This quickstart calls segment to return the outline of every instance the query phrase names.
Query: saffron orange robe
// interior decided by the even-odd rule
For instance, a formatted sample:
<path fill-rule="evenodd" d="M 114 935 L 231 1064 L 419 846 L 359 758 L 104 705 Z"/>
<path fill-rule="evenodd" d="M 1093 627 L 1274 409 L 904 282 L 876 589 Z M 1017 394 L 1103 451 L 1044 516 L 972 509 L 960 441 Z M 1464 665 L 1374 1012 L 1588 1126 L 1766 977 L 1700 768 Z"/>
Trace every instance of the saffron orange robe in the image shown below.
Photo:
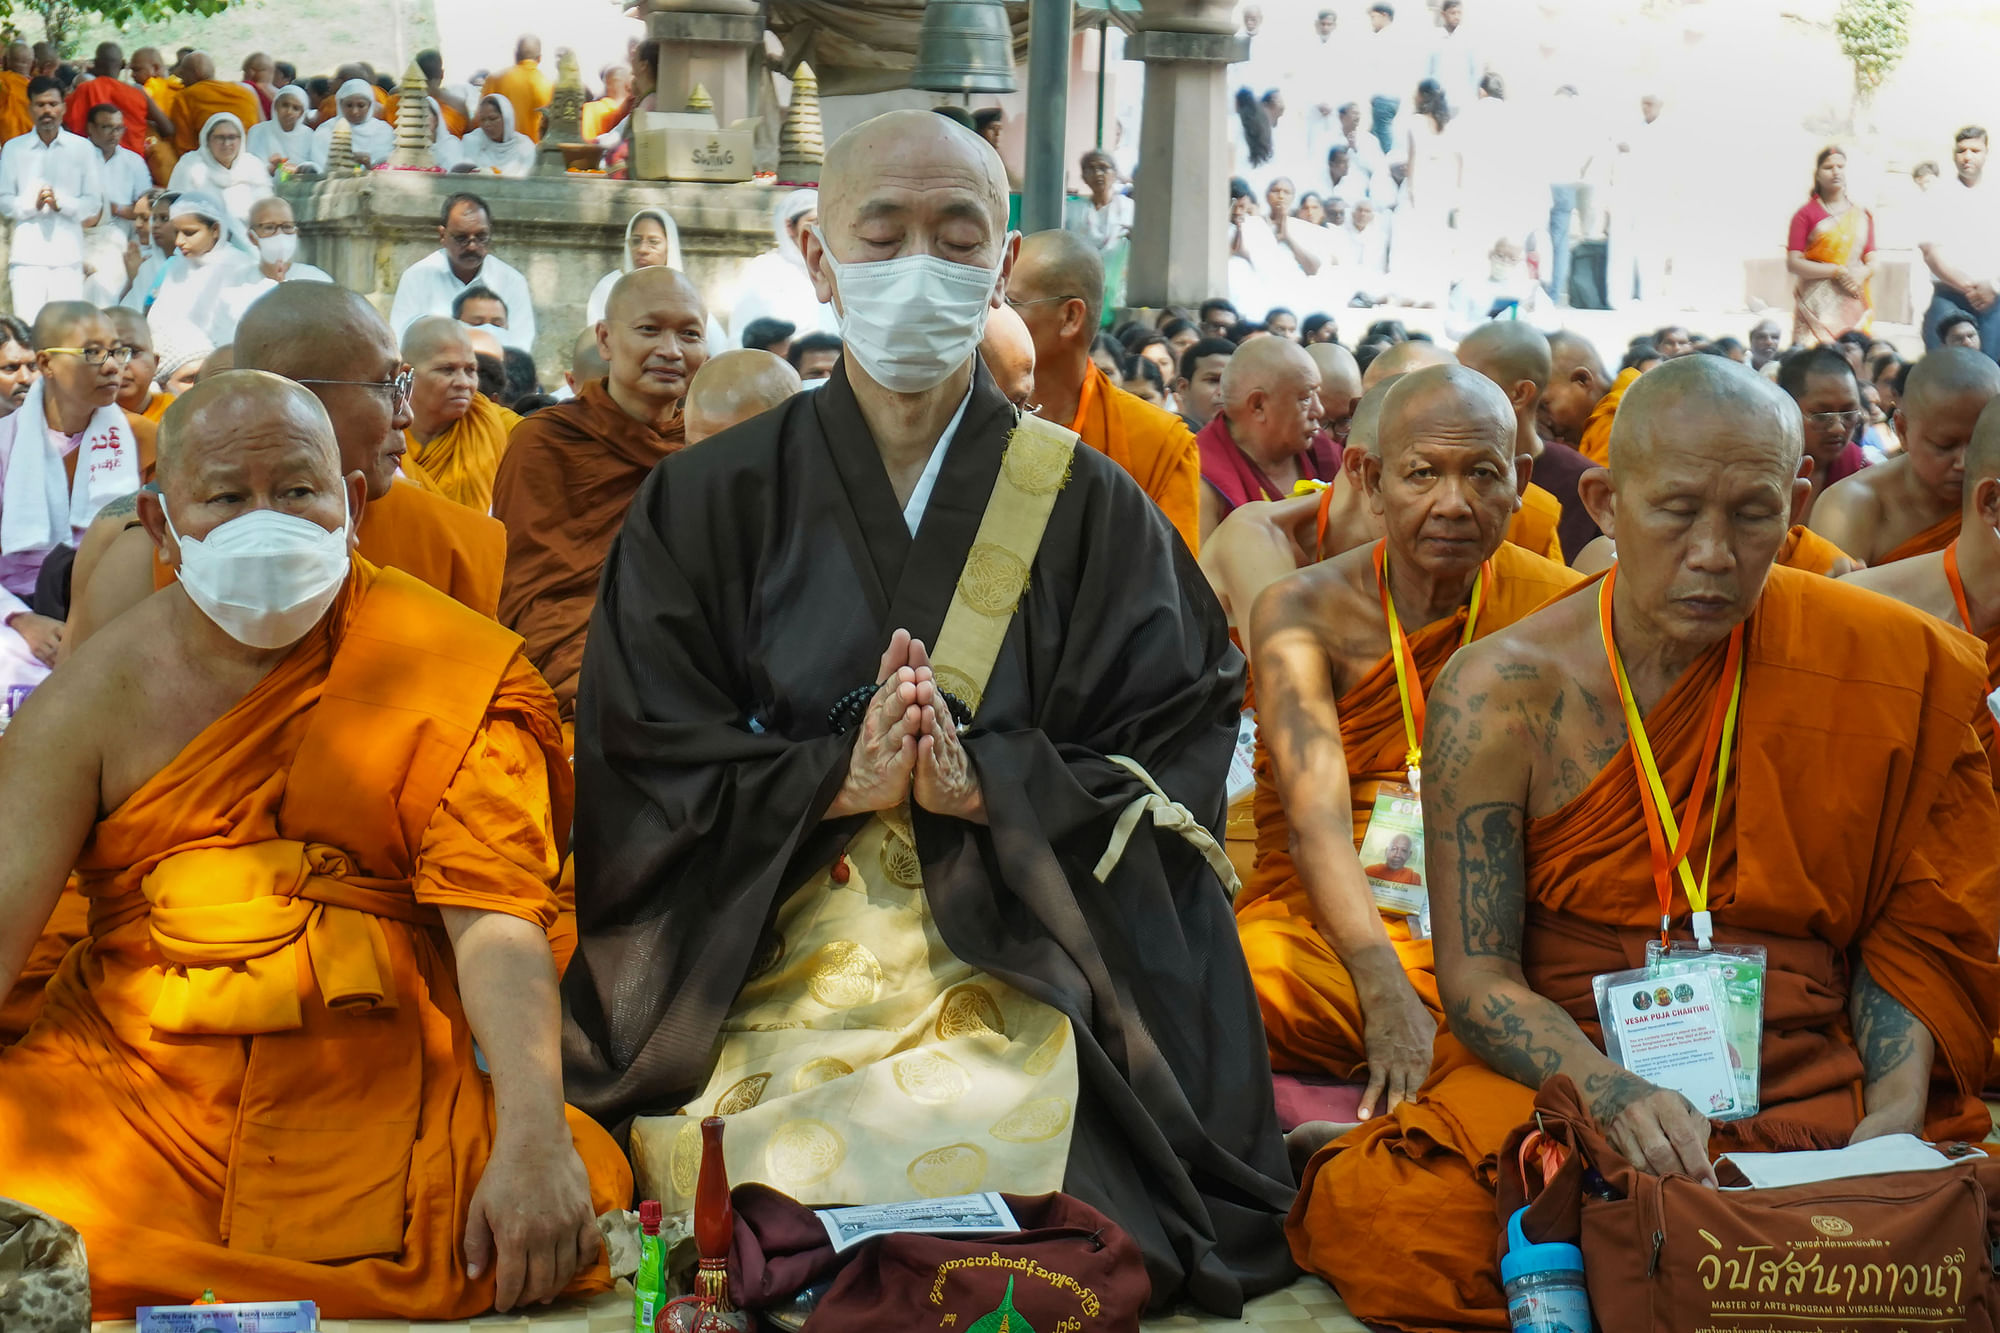
<path fill-rule="evenodd" d="M 1256 866 L 1236 902 L 1238 929 L 1263 1014 L 1273 1069 L 1356 1077 L 1365 1060 L 1363 1013 L 1354 982 L 1334 948 L 1316 926 L 1304 882 L 1292 857 L 1290 828 L 1269 755 L 1260 734 L 1255 761 Z M 1407 747 L 1393 661 L 1385 654 L 1336 703 L 1349 778 L 1356 849 L 1365 837 L 1376 798 L 1384 786 L 1404 782 Z M 1475 628 L 1477 638 L 1510 626 L 1582 578 L 1562 565 L 1503 542 L 1493 557 L 1494 578 Z M 1408 917 L 1383 913 L 1384 924 L 1406 974 L 1433 1017 L 1441 1017 L 1430 938 L 1414 938 Z M 1463 609 L 1409 636 L 1411 652 L 1426 693 L 1462 640 L 1467 612 Z"/>
<path fill-rule="evenodd" d="M 1620 372 L 1607 393 L 1594 407 L 1587 421 L 1577 450 L 1597 464 L 1608 466 L 1610 436 L 1617 409 L 1624 393 L 1639 376 L 1641 372 L 1635 368 Z"/>
<path fill-rule="evenodd" d="M 419 444 L 405 432 L 409 448 L 406 463 L 413 457 L 421 471 L 420 485 L 445 498 L 485 515 L 491 508 L 494 478 L 513 429 L 523 418 L 476 393 L 466 414 L 428 442 Z"/>
<path fill-rule="evenodd" d="M 28 79 L 10 71 L 0 70 L 0 144 L 33 131 L 33 119 L 28 104 L 27 93 Z"/>
<path fill-rule="evenodd" d="M 167 113 L 174 124 L 173 147 L 178 155 L 184 156 L 198 149 L 201 129 L 211 116 L 225 112 L 237 116 L 246 129 L 264 119 L 257 96 L 248 86 L 238 83 L 227 83 L 211 79 L 185 86 L 175 98 L 172 109 Z"/>
<path fill-rule="evenodd" d="M 1713 1125 L 1710 1152 L 1843 1146 L 1861 1117 L 1863 1068 L 1847 1019 L 1849 979 L 1857 962 L 1932 1032 L 1937 1050 L 1924 1136 L 1979 1142 L 1992 1122 L 1978 1096 L 2000 1011 L 2000 870 L 1991 853 L 2000 834 L 1987 763 L 1971 724 L 1986 678 L 1973 641 L 1919 612 L 1831 579 L 1775 567 L 1747 630 L 1738 753 L 1717 818 L 1711 905 L 1720 942 L 1763 944 L 1769 950 L 1760 1116 Z M 1495 1159 L 1508 1133 L 1531 1118 L 1533 1092 L 1488 1067 L 1447 1031 L 1420 1097 L 1332 1143 L 1310 1163 L 1287 1229 L 1295 1259 L 1335 1283 L 1357 1319 L 1401 1330 L 1507 1328 L 1496 1266 Z M 1559 1002 L 1593 1041 L 1600 1041 L 1592 977 L 1641 964 L 1660 915 L 1629 744 L 1567 805 L 1526 825 L 1525 971 L 1534 990 Z M 1727 645 L 1719 644 L 1687 671 L 1645 719 L 1674 810 L 1688 802 Z M 1755 835 L 1738 839 L 1739 814 Z"/>
<path fill-rule="evenodd" d="M 582 108 L 581 121 L 581 134 L 586 142 L 594 141 L 597 137 L 616 126 L 620 122 L 627 100 L 605 97 L 589 103 Z"/>
<path fill-rule="evenodd" d="M 1522 508 L 1511 518 L 1506 537 L 1507 541 L 1561 565 L 1566 563 L 1562 551 L 1559 528 L 1562 516 L 1561 503 L 1552 493 L 1532 483 L 1522 492 Z"/>
<path fill-rule="evenodd" d="M 1775 563 L 1798 570 L 1830 577 L 1843 560 L 1851 563 L 1851 557 L 1822 536 L 1803 525 L 1795 525 L 1790 530 L 1775 559 Z"/>
<path fill-rule="evenodd" d="M 500 72 L 489 76 L 481 90 L 481 97 L 496 95 L 504 97 L 514 105 L 516 129 L 532 140 L 539 141 L 542 127 L 542 109 L 550 105 L 554 86 L 551 80 L 541 71 L 537 62 L 521 61 Z"/>
<path fill-rule="evenodd" d="M 660 432 L 626 414 L 609 396 L 604 379 L 587 382 L 575 400 L 542 410 L 517 426 L 494 482 L 493 513 L 506 528 L 506 562 L 499 614 L 502 623 L 524 636 L 527 655 L 554 688 L 565 723 L 572 720 L 587 631 L 602 568 L 637 490 L 658 461 L 685 446 L 681 416 Z"/>
<path fill-rule="evenodd" d="M 368 503 L 359 530 L 358 551 L 372 563 L 405 570 L 486 617 L 497 616 L 506 556 L 506 532 L 494 518 L 431 493 L 416 483 L 398 482 L 383 499 Z"/>
<path fill-rule="evenodd" d="M 1148 403 L 1114 385 L 1093 363 L 1087 367 L 1077 418 L 1068 425 L 1083 441 L 1107 456 L 1136 481 L 1178 531 L 1191 552 L 1199 551 L 1200 451 L 1193 434 L 1178 416 Z"/>
<path fill-rule="evenodd" d="M 511 634 L 406 575 L 357 562 L 335 608 L 251 692 L 94 828 L 76 869 L 91 935 L 63 961 L 35 1027 L 0 1057 L 0 1171 L 7 1193 L 75 1224 L 89 1246 L 93 1308 L 98 1318 L 130 1318 L 137 1305 L 180 1302 L 207 1286 L 238 1300 L 313 1299 L 329 1317 L 466 1318 L 492 1306 L 493 1278 L 469 1279 L 461 1251 L 467 1206 L 495 1142 L 492 1091 L 478 1065 L 439 908 L 493 911 L 548 927 L 557 912 L 552 886 L 572 800 L 552 699 Z M 569 1113 L 598 1210 L 627 1203 L 632 1179 L 621 1152 L 591 1120 Z M 610 1288 L 602 1261 L 577 1279 L 579 1293 Z"/>
<path fill-rule="evenodd" d="M 157 424 L 178 396 L 159 389 L 155 393 L 142 412 L 138 414 L 140 418 Z"/>
<path fill-rule="evenodd" d="M 1943 520 L 1908 538 L 1885 554 L 1876 564 L 1880 565 L 1919 555 L 1942 551 L 1961 533 L 1962 513 L 1954 512 Z"/>

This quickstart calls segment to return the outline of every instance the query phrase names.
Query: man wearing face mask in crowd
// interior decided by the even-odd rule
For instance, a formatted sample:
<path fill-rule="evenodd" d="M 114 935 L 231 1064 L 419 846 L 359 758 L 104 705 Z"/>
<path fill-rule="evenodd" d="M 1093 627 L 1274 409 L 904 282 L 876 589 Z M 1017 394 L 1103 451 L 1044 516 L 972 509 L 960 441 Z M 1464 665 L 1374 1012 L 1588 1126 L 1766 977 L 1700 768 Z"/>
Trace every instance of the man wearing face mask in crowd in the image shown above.
<path fill-rule="evenodd" d="M 249 211 L 249 234 L 259 254 L 261 273 L 270 285 L 290 281 L 332 283 L 333 279 L 324 270 L 297 260 L 299 241 L 297 225 L 291 204 L 282 197 L 273 196 L 258 201 Z"/>
<path fill-rule="evenodd" d="M 674 1209 L 690 1207 L 692 1180 L 673 1166 L 697 1113 L 728 1099 L 731 1179 L 764 1181 L 832 1205 L 978 1189 L 1077 1195 L 1128 1231 L 1143 1251 L 1156 1306 L 1184 1297 L 1233 1318 L 1244 1300 L 1291 1278 L 1279 1228 L 1292 1194 L 1248 972 L 1230 927 L 1226 859 L 1202 821 L 1218 821 L 1244 677 L 1221 614 L 1176 530 L 1116 462 L 1008 401 L 976 354 L 989 312 L 1003 302 L 1016 253 L 1001 159 L 979 136 L 927 111 L 896 111 L 853 128 L 828 151 L 805 260 L 818 294 L 838 311 L 845 351 L 823 387 L 670 458 L 640 486 L 603 576 L 577 708 L 579 952 L 566 977 L 567 1095 L 606 1124 L 628 1121 L 642 1190 Z"/>

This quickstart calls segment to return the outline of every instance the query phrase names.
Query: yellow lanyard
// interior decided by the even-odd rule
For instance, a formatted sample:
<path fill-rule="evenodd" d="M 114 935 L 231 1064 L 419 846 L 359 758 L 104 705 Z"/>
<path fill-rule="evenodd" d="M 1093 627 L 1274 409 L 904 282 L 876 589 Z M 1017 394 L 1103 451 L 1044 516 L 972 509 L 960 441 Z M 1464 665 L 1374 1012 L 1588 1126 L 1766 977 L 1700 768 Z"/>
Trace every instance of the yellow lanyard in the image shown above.
<path fill-rule="evenodd" d="M 1421 793 L 1421 742 L 1425 721 L 1425 697 L 1406 635 L 1401 626 L 1388 585 L 1386 539 L 1379 539 L 1374 550 L 1374 563 L 1380 595 L 1391 639 L 1391 657 L 1395 672 L 1406 738 L 1406 766 L 1408 781 L 1413 792 Z M 1482 564 L 1471 593 L 1461 646 L 1473 641 L 1491 569 L 1490 561 Z"/>
<path fill-rule="evenodd" d="M 1677 870 L 1691 910 L 1693 929 L 1700 949 L 1712 948 L 1713 928 L 1708 904 L 1714 842 L 1742 690 L 1744 625 L 1739 624 L 1731 631 L 1723 679 L 1719 684 L 1700 764 L 1688 798 L 1684 825 L 1676 821 L 1612 631 L 1612 591 L 1617 572 L 1616 565 L 1605 576 L 1600 593 L 1600 623 L 1603 640 L 1625 716 L 1640 784 L 1661 916 L 1662 943 L 1668 942 L 1673 892 L 1668 867 Z M 1715 779 L 1707 849 L 1699 881 L 1688 863 L 1701 800 L 1712 767 Z"/>

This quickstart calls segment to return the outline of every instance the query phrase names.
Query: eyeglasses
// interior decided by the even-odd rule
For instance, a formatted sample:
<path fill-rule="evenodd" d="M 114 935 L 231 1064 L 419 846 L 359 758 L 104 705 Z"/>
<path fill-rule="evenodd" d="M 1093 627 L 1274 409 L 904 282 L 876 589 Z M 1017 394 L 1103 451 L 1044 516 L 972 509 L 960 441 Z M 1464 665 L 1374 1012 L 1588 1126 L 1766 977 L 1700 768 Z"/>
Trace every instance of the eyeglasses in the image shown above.
<path fill-rule="evenodd" d="M 1807 425 L 1824 432 L 1839 431 L 1850 435 L 1867 421 L 1867 414 L 1861 410 L 1809 413 L 1805 418 Z"/>
<path fill-rule="evenodd" d="M 409 397 L 414 381 L 414 370 L 404 366 L 393 379 L 385 381 L 362 381 L 327 379 L 300 379 L 293 381 L 303 385 L 344 385 L 390 392 L 392 405 Z"/>
<path fill-rule="evenodd" d="M 78 356 L 90 367 L 101 367 L 108 359 L 122 367 L 131 361 L 133 350 L 130 346 L 117 346 L 112 348 L 98 347 L 79 348 L 55 347 L 39 349 L 50 354 L 62 354 Z"/>
<path fill-rule="evenodd" d="M 455 244 L 467 247 L 485 247 L 491 244 L 492 237 L 491 231 L 477 233 L 468 235 L 447 231 L 446 238 Z"/>
<path fill-rule="evenodd" d="M 280 234 L 293 235 L 297 233 L 297 227 L 295 223 L 265 223 L 254 225 L 251 229 L 257 236 L 265 238 Z"/>

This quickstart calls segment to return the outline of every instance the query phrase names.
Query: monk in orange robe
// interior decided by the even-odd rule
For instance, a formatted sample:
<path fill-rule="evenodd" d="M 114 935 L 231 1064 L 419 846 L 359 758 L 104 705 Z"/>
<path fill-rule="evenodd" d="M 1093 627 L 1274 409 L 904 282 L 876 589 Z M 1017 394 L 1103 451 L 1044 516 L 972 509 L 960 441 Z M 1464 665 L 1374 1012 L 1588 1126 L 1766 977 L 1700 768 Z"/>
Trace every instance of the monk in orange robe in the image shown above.
<path fill-rule="evenodd" d="M 634 270 L 614 287 L 598 330 L 599 349 L 611 368 L 607 379 L 588 382 L 574 401 L 542 410 L 517 426 L 494 483 L 493 513 L 506 527 L 507 551 L 500 620 L 525 638 L 528 657 L 550 681 L 566 723 L 574 717 L 576 687 L 601 570 L 633 497 L 656 463 L 685 445 L 681 410 L 688 383 L 705 359 L 706 308 L 694 287 L 676 270 L 658 267 Z"/>
<path fill-rule="evenodd" d="M 517 41 L 516 64 L 489 77 L 482 86 L 481 97 L 496 95 L 507 99 L 514 105 L 516 129 L 532 140 L 539 141 L 542 127 L 542 112 L 551 102 L 554 84 L 541 70 L 542 47 L 539 38 L 528 34 Z"/>
<path fill-rule="evenodd" d="M 1894 420 L 1905 450 L 1895 458 L 1853 474 L 1825 489 L 1813 506 L 1809 526 L 1870 568 L 1941 550 L 1959 533 L 1964 489 L 1964 451 L 1983 408 L 2000 393 L 2000 367 L 1975 349 L 1941 348 L 1924 356 L 1912 369 Z"/>
<path fill-rule="evenodd" d="M 1091 362 L 1088 349 L 1102 322 L 1104 283 L 1100 252 L 1066 231 L 1045 231 L 1025 237 L 1007 281 L 1007 297 L 1028 327 L 1035 346 L 1034 396 L 1042 418 L 1066 426 L 1125 470 L 1165 514 L 1192 552 L 1200 552 L 1200 452 L 1193 434 L 1179 417 L 1125 392 Z"/>
<path fill-rule="evenodd" d="M 632 78 L 630 68 L 622 64 L 607 66 L 603 72 L 604 93 L 602 97 L 584 105 L 581 117 L 581 130 L 583 139 L 588 142 L 615 127 L 623 120 L 631 96 Z"/>
<path fill-rule="evenodd" d="M 1913 611 L 1831 580 L 1771 567 L 1802 480 L 1800 416 L 1780 389 L 1727 359 L 1691 355 L 1650 370 L 1629 393 L 1615 428 L 1610 472 L 1587 475 L 1583 490 L 1621 543 L 1617 569 L 1457 655 L 1429 699 L 1425 822 L 1439 987 L 1450 1024 L 1417 1099 L 1325 1147 L 1310 1163 L 1287 1229 L 1295 1258 L 1336 1285 L 1358 1319 L 1401 1330 L 1507 1328 L 1496 1264 L 1495 1160 L 1508 1133 L 1530 1120 L 1535 1089 L 1556 1073 L 1568 1077 L 1613 1145 L 1632 1162 L 1714 1183 L 1711 1155 L 1732 1149 L 1827 1148 L 1896 1133 L 1978 1141 L 1992 1122 L 1978 1095 L 2000 1011 L 2000 870 L 1991 853 L 2000 832 L 1987 764 L 1970 721 L 1986 682 L 1972 641 Z M 1649 830 L 1612 655 L 1621 663 L 1671 807 L 1694 826 L 1702 862 L 1714 833 L 1709 905 L 1716 942 L 1768 949 L 1759 1115 L 1713 1125 L 1679 1094 L 1644 1081 L 1603 1054 L 1591 978 L 1633 966 L 1661 922 Z M 1713 761 L 1738 659 L 1742 692 L 1727 780 Z M 1674 939 L 1691 943 L 1690 904 L 1667 872 Z M 1693 515 L 1656 506 L 1670 495 Z"/>
<path fill-rule="evenodd" d="M 193 52 L 181 63 L 183 87 L 175 98 L 169 115 L 174 125 L 173 146 L 178 155 L 184 156 L 199 149 L 201 129 L 212 115 L 227 113 L 235 115 L 246 128 L 264 119 L 256 93 L 246 85 L 216 80 L 212 59 L 203 52 Z"/>
<path fill-rule="evenodd" d="M 463 325 L 445 315 L 415 320 L 405 332 L 402 345 L 403 360 L 412 367 L 411 423 L 404 433 L 409 446 L 405 471 L 419 476 L 426 489 L 482 514 L 490 511 L 494 478 L 512 432 L 522 419 L 478 392 L 478 364 Z"/>
<path fill-rule="evenodd" d="M 1395 796 L 1417 766 L 1423 697 L 1456 647 L 1511 624 L 1578 580 L 1571 571 L 1503 540 L 1522 476 L 1510 403 L 1489 380 L 1463 367 L 1443 364 L 1396 379 L 1384 402 L 1374 448 L 1362 466 L 1368 498 L 1387 535 L 1373 544 L 1339 554 L 1270 587 L 1252 612 L 1251 641 L 1259 688 L 1255 872 L 1237 900 L 1237 918 L 1275 1069 L 1354 1077 L 1368 1069 L 1361 1114 L 1392 1109 L 1415 1092 L 1428 1071 L 1439 1012 L 1422 892 L 1422 865 L 1411 839 L 1399 833 L 1373 844 L 1367 836 L 1378 797 Z M 1387 604 L 1394 604 L 1409 654 L 1399 663 Z M 1417 888 L 1419 893 L 1383 895 L 1369 879 Z M 1364 869 L 1363 846 L 1384 864 Z M 1408 690 L 1411 726 L 1401 701 Z"/>
<path fill-rule="evenodd" d="M 32 51 L 25 43 L 15 42 L 6 48 L 4 62 L 0 67 L 0 143 L 31 132 L 33 128 L 33 118 L 28 106 L 27 87 L 31 77 Z"/>
<path fill-rule="evenodd" d="M 11 981 L 72 867 L 89 909 L 89 938 L 67 956 L 28 1035 L 0 1054 L 0 1171 L 7 1193 L 76 1225 L 90 1249 L 93 1312 L 116 1319 L 210 1286 L 240 1300 L 310 1299 L 332 1317 L 452 1318 L 610 1288 L 594 1216 L 628 1200 L 631 1174 L 609 1135 L 562 1103 L 556 970 L 545 933 L 573 794 L 551 697 L 509 633 L 417 581 L 338 551 L 310 594 L 285 586 L 247 608 L 195 574 L 102 633 L 21 711 L 0 750 L 0 790 L 23 821 L 0 854 L 0 984 Z M 142 498 L 146 529 L 179 568 L 185 547 L 252 513 L 274 510 L 338 535 L 365 506 L 364 478 L 343 475 L 330 421 L 311 393 L 276 376 L 234 370 L 197 385 L 169 414 L 157 495 Z"/>

